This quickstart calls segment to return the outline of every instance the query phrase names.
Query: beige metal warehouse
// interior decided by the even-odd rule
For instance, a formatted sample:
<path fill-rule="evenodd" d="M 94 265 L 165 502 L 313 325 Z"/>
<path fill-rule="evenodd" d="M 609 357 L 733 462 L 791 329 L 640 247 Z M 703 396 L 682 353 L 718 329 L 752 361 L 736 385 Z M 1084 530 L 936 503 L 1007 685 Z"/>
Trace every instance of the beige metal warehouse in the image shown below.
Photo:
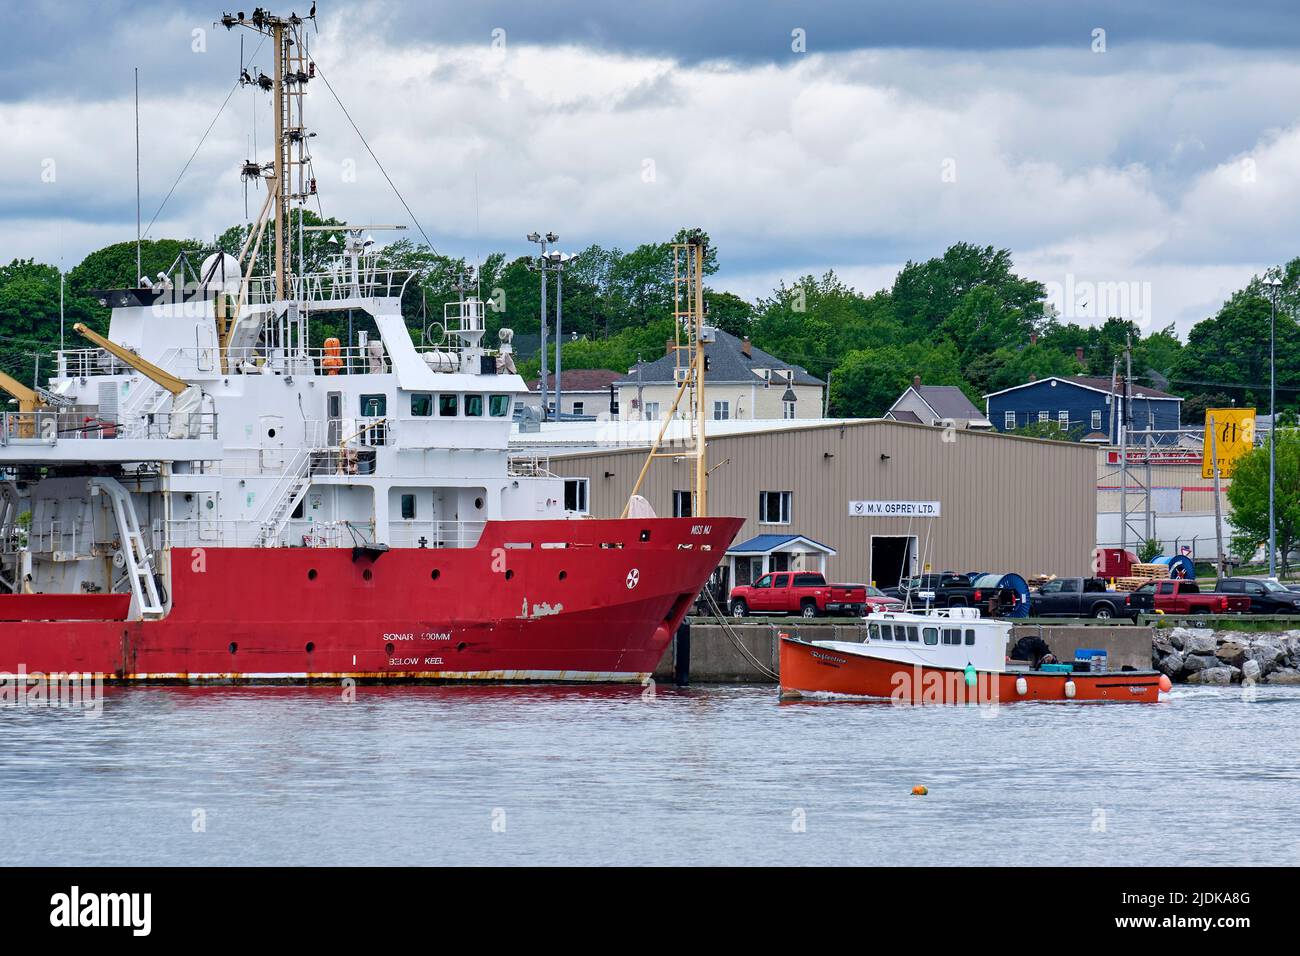
<path fill-rule="evenodd" d="M 829 559 L 828 573 L 838 580 L 893 584 L 901 572 L 919 573 L 928 564 L 933 570 L 986 571 L 1080 575 L 1090 572 L 1096 525 L 1096 451 L 1091 446 L 880 420 L 823 421 L 812 423 L 753 423 L 753 430 L 709 437 L 709 513 L 746 517 L 738 542 L 759 534 L 800 534 L 833 547 L 838 553 Z M 645 457 L 645 447 L 551 453 L 549 468 L 556 474 L 587 481 L 581 498 L 594 517 L 618 517 Z M 642 492 L 659 515 L 669 516 L 688 508 L 692 464 L 664 457 L 653 463 Z M 940 517 L 850 516 L 851 502 L 938 503 Z"/>

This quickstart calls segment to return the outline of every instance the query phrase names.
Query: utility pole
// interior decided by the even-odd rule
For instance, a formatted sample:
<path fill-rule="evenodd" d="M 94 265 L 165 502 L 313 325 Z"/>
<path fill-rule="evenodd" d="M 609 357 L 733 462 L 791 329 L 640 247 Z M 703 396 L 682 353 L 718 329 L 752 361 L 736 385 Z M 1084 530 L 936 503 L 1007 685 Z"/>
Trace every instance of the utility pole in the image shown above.
<path fill-rule="evenodd" d="M 1269 441 L 1269 480 L 1268 509 L 1269 537 L 1268 541 L 1269 559 L 1269 578 L 1276 578 L 1276 529 L 1275 525 L 1276 443 L 1277 427 L 1275 393 L 1276 373 L 1275 344 L 1277 296 L 1282 281 L 1275 277 L 1266 281 L 1271 289 L 1270 346 L 1270 418 Z"/>
<path fill-rule="evenodd" d="M 136 204 L 137 222 L 136 263 L 136 273 L 134 286 L 139 286 L 142 273 L 141 248 L 142 241 L 141 230 L 141 198 L 140 175 L 139 102 L 138 67 L 134 70 L 135 80 L 135 128 L 136 150 L 136 184 L 137 200 Z"/>
<path fill-rule="evenodd" d="M 1213 465 L 1213 485 L 1216 541 L 1216 568 L 1217 576 L 1222 577 L 1224 573 L 1224 557 L 1222 533 L 1222 525 L 1221 504 L 1220 500 L 1221 488 L 1219 463 L 1217 455 L 1217 424 L 1215 418 L 1211 415 L 1210 420 L 1211 450 L 1211 457 Z"/>

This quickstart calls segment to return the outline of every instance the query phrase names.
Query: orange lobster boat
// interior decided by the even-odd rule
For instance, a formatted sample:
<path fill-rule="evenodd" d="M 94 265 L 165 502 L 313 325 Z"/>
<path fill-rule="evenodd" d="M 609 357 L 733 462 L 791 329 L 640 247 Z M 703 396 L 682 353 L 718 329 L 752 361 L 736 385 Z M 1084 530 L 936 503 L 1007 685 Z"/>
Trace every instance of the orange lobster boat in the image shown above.
<path fill-rule="evenodd" d="M 867 636 L 862 642 L 809 641 L 783 636 L 780 645 L 780 685 L 782 700 L 821 696 L 886 699 L 897 703 L 990 704 L 1024 701 L 1094 701 L 1154 703 L 1170 686 L 1168 678 L 1156 671 L 1112 671 L 1076 670 L 1061 665 L 1034 667 L 1027 662 L 1007 660 L 1006 651 L 1011 624 L 979 617 L 977 609 L 957 608 L 918 613 L 885 611 L 867 616 Z"/>

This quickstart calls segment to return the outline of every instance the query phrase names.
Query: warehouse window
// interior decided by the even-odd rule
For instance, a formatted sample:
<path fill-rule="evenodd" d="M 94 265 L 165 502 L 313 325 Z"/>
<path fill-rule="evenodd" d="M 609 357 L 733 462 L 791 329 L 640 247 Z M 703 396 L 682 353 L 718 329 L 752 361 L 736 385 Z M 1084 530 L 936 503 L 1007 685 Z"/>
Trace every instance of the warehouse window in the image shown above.
<path fill-rule="evenodd" d="M 692 493 L 689 491 L 679 491 L 675 490 L 673 493 L 673 517 L 692 517 Z"/>
<path fill-rule="evenodd" d="M 589 479 L 582 478 L 578 479 L 567 479 L 564 484 L 564 492 L 565 510 L 583 514 L 588 513 L 588 489 Z"/>
<path fill-rule="evenodd" d="M 1006 411 L 1004 414 L 1004 429 L 1009 430 L 1014 430 L 1016 427 L 1016 413 L 1013 411 Z"/>
<path fill-rule="evenodd" d="M 791 517 L 792 491 L 761 491 L 760 495 L 759 510 L 759 522 L 769 524 L 790 524 Z"/>
<path fill-rule="evenodd" d="M 1093 410 L 1091 414 L 1091 428 L 1094 430 L 1099 430 L 1102 426 L 1102 412 L 1099 410 Z"/>

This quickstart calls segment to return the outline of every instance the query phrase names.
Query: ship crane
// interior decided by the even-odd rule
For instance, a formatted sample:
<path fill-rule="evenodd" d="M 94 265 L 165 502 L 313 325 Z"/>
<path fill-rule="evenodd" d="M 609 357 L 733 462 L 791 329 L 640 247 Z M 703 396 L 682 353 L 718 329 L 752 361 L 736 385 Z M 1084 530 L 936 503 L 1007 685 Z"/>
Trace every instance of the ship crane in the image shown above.
<path fill-rule="evenodd" d="M 74 330 L 98 347 L 108 352 L 155 383 L 173 396 L 170 427 L 167 438 L 178 438 L 195 437 L 194 432 L 199 420 L 193 415 L 200 410 L 203 394 L 200 388 L 170 373 L 128 349 L 91 330 L 81 323 L 75 323 Z"/>
<path fill-rule="evenodd" d="M 9 394 L 17 401 L 19 418 L 16 430 L 17 438 L 35 438 L 35 424 L 37 413 L 53 407 L 69 407 L 72 403 L 70 399 L 39 387 L 28 387 L 0 370 L 0 389 Z"/>

